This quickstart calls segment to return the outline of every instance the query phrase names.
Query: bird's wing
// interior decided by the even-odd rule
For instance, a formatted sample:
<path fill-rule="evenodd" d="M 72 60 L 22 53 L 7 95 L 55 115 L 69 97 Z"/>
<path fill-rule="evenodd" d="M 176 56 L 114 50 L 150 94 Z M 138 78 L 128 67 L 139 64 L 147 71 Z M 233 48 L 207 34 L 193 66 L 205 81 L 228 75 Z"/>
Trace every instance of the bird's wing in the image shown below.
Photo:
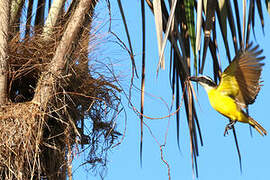
<path fill-rule="evenodd" d="M 252 44 L 249 44 L 245 51 L 239 51 L 229 66 L 225 70 L 222 74 L 220 83 L 217 90 L 235 99 L 237 103 L 243 107 L 254 102 L 259 91 L 261 86 L 260 75 L 261 77 L 262 66 L 265 64 L 261 62 L 265 57 L 260 55 L 263 50 L 259 50 L 259 46 L 252 48 Z"/>

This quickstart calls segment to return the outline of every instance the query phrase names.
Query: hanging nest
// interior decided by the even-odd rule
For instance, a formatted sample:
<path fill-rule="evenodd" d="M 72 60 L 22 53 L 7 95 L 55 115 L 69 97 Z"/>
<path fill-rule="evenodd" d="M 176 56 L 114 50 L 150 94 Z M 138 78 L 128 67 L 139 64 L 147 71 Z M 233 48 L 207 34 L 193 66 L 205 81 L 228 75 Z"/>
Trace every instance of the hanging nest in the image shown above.
<path fill-rule="evenodd" d="M 51 83 L 54 91 L 46 105 L 46 108 L 42 108 L 32 101 L 35 93 L 35 89 L 42 73 L 46 72 L 46 67 L 50 62 L 56 49 L 58 40 L 61 36 L 62 30 L 55 34 L 54 40 L 50 43 L 43 43 L 38 36 L 27 38 L 20 40 L 19 36 L 12 39 L 9 43 L 9 72 L 8 87 L 9 103 L 0 107 L 0 178 L 5 179 L 66 179 L 66 176 L 72 176 L 71 163 L 74 157 L 74 153 L 80 151 L 86 146 L 91 148 L 86 163 L 93 167 L 106 165 L 106 158 L 107 152 L 121 134 L 116 130 L 115 117 L 119 111 L 120 99 L 117 97 L 120 91 L 114 84 L 114 78 L 110 78 L 96 75 L 89 67 L 89 43 L 93 37 L 89 37 L 89 30 L 82 34 L 71 54 L 65 70 L 65 75 L 58 77 L 54 77 Z"/>

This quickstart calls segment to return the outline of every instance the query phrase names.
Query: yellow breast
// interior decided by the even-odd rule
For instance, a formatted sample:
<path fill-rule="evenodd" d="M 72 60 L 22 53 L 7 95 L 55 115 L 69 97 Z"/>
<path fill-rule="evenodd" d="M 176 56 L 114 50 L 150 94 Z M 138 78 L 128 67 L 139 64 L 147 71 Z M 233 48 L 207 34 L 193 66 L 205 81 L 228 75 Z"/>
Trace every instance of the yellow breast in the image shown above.
<path fill-rule="evenodd" d="M 230 97 L 225 95 L 214 89 L 208 91 L 208 95 L 211 106 L 217 111 L 223 115 L 233 120 L 235 120 L 243 122 L 248 122 L 248 121 L 247 117 L 243 114 L 241 108 L 236 104 L 235 100 Z"/>

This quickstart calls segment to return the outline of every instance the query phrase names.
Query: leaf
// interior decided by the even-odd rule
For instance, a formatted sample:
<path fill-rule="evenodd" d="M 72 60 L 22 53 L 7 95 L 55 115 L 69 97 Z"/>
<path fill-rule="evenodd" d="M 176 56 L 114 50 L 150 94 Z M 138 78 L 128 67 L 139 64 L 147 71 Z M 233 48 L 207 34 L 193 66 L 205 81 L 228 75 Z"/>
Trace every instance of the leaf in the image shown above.
<path fill-rule="evenodd" d="M 234 46 L 235 53 L 237 53 L 238 49 L 237 45 L 237 41 L 236 32 L 235 25 L 233 17 L 234 17 L 233 14 L 233 12 L 231 6 L 230 1 L 226 1 L 227 10 L 228 14 L 228 18 L 230 29 L 232 34 L 232 38 Z"/>
<path fill-rule="evenodd" d="M 243 27 L 242 34 L 243 32 L 243 37 L 245 37 L 246 27 L 246 0 L 243 0 L 243 25 L 242 29 Z M 245 41 L 241 42 L 241 46 L 243 49 L 244 45 L 244 42 Z"/>
<path fill-rule="evenodd" d="M 227 11 L 227 7 L 225 1 L 227 0 L 219 0 L 218 2 L 220 14 L 220 27 L 221 31 L 223 31 L 226 38 L 227 36 L 227 20 L 226 22 L 228 14 Z"/>
<path fill-rule="evenodd" d="M 195 30 L 194 13 L 194 1 L 192 0 L 184 0 L 184 4 L 185 10 L 186 20 L 188 29 L 189 39 L 191 43 L 192 51 L 193 49 L 194 59 L 194 69 L 196 72 L 197 75 L 197 58 L 196 53 L 197 55 L 196 48 Z"/>
<path fill-rule="evenodd" d="M 206 14 L 207 12 L 207 6 L 208 0 L 203 0 L 204 13 Z"/>
<path fill-rule="evenodd" d="M 234 138 L 237 151 L 239 162 L 240 168 L 241 173 L 242 171 L 242 163 L 240 150 L 237 138 L 236 132 L 234 127 L 233 125 L 233 130 L 232 128 L 233 132 Z"/>
<path fill-rule="evenodd" d="M 159 57 L 161 58 L 161 62 L 160 64 L 161 68 L 165 68 L 164 56 L 163 56 L 161 51 L 162 47 L 163 39 L 163 30 L 162 17 L 161 0 L 153 0 L 153 7 L 155 20 L 156 30 L 158 46 Z"/>
<path fill-rule="evenodd" d="M 250 0 L 249 11 L 248 17 L 247 28 L 246 42 L 246 46 L 248 44 L 249 40 L 251 27 L 251 23 L 253 22 L 252 20 L 254 16 L 254 0 Z M 253 31 L 254 33 L 254 28 Z M 254 23 L 253 24 L 254 26 Z"/>
<path fill-rule="evenodd" d="M 132 64 L 132 68 L 133 74 L 135 71 L 135 73 L 138 78 L 137 69 L 136 71 L 136 66 L 135 62 L 134 55 L 132 47 L 132 45 L 128 29 L 126 20 L 124 12 L 122 5 L 121 0 L 117 0 L 119 9 L 121 14 L 122 19 L 124 24 L 126 35 L 127 37 L 130 50 L 129 49 L 130 53 L 130 56 Z"/>
<path fill-rule="evenodd" d="M 168 38 L 169 33 L 172 25 L 173 19 L 174 16 L 177 3 L 177 0 L 174 0 L 171 8 L 170 13 L 167 24 L 166 23 L 166 28 L 164 38 L 162 43 L 161 52 L 161 56 L 159 57 L 159 61 L 157 71 L 158 74 L 159 66 L 160 65 L 162 65 L 162 59 L 164 56 L 164 52 L 165 48 Z M 163 62 L 163 63 L 165 67 L 165 62 Z"/>
<path fill-rule="evenodd" d="M 241 27 L 240 23 L 241 25 L 240 18 L 238 5 L 238 1 L 236 0 L 234 0 L 234 4 L 236 17 L 238 32 L 238 36 L 240 47 L 243 48 L 243 46 L 244 42 L 242 40 Z"/>
<path fill-rule="evenodd" d="M 142 58 L 142 66 L 141 83 L 141 109 L 140 113 L 141 113 L 140 117 L 141 123 L 140 121 L 141 129 L 140 146 L 140 163 L 142 167 L 142 160 L 143 142 L 143 122 L 144 104 L 144 98 L 145 80 L 145 43 L 146 39 L 145 26 L 145 7 L 144 0 L 141 0 L 141 5 L 142 23 L 142 36 L 143 34 L 142 41 L 142 53 L 143 51 Z"/>
<path fill-rule="evenodd" d="M 230 51 L 228 43 L 227 34 L 227 28 L 226 19 L 225 22 L 221 22 L 224 20 L 222 20 L 222 16 L 224 16 L 228 17 L 227 8 L 226 2 L 222 9 L 223 10 L 223 14 L 221 14 L 221 12 L 219 8 L 217 8 L 217 15 L 220 28 L 222 35 L 223 41 L 225 46 L 227 57 L 229 62 L 231 62 Z"/>
<path fill-rule="evenodd" d="M 261 0 L 256 0 L 257 5 L 257 9 L 261 20 L 261 24 L 263 32 L 264 34 L 264 19 L 262 9 Z"/>
<path fill-rule="evenodd" d="M 212 31 L 215 20 L 215 15 L 216 5 L 217 5 L 215 0 L 208 0 L 207 3 L 206 23 L 204 34 L 204 43 L 203 52 L 202 65 L 200 70 L 199 73 L 202 74 L 203 72 L 205 61 L 207 50 L 209 44 L 211 32 Z"/>
<path fill-rule="evenodd" d="M 180 95 L 179 80 L 179 74 L 177 70 L 175 69 L 177 68 L 173 68 L 174 73 L 175 72 L 172 79 L 173 80 L 173 84 L 174 84 L 173 88 L 174 90 L 175 83 L 176 81 L 176 111 L 180 106 Z M 177 140 L 178 149 L 180 149 L 180 142 L 179 144 L 180 140 L 179 136 L 180 122 L 180 113 L 181 112 L 177 111 L 176 120 Z M 175 66 L 175 60 L 173 65 Z M 175 78 L 176 77 L 178 78 Z"/>
<path fill-rule="evenodd" d="M 201 31 L 202 27 L 201 29 L 202 23 L 202 0 L 198 0 L 197 7 L 197 13 L 196 28 L 196 55 L 200 49 L 201 37 Z"/>
<path fill-rule="evenodd" d="M 216 48 L 213 42 L 211 41 L 210 40 L 209 46 L 210 52 L 212 56 L 213 64 L 213 70 L 215 83 L 217 84 L 217 80 L 220 79 L 219 74 L 220 70 L 217 56 L 216 52 Z"/>
<path fill-rule="evenodd" d="M 265 0 L 266 7 L 269 14 L 270 14 L 270 0 Z"/>

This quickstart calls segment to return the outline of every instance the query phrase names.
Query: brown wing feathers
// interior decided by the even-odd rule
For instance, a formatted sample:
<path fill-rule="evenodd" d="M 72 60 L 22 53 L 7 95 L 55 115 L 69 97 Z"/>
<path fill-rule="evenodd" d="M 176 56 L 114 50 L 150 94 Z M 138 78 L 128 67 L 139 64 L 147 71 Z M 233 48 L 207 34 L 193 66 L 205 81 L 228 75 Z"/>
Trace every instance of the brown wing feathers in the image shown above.
<path fill-rule="evenodd" d="M 243 96 L 241 97 L 237 97 L 242 100 L 243 99 L 246 105 L 254 103 L 254 102 L 259 91 L 261 86 L 260 83 L 261 83 L 260 78 L 263 64 L 261 61 L 266 57 L 262 56 L 259 56 L 263 51 L 258 49 L 259 47 L 258 45 L 251 49 L 252 44 L 249 44 L 246 50 L 242 52 L 241 52 L 235 57 L 238 65 L 237 69 L 235 73 L 236 79 L 239 85 L 239 89 L 240 91 L 239 96 Z"/>

